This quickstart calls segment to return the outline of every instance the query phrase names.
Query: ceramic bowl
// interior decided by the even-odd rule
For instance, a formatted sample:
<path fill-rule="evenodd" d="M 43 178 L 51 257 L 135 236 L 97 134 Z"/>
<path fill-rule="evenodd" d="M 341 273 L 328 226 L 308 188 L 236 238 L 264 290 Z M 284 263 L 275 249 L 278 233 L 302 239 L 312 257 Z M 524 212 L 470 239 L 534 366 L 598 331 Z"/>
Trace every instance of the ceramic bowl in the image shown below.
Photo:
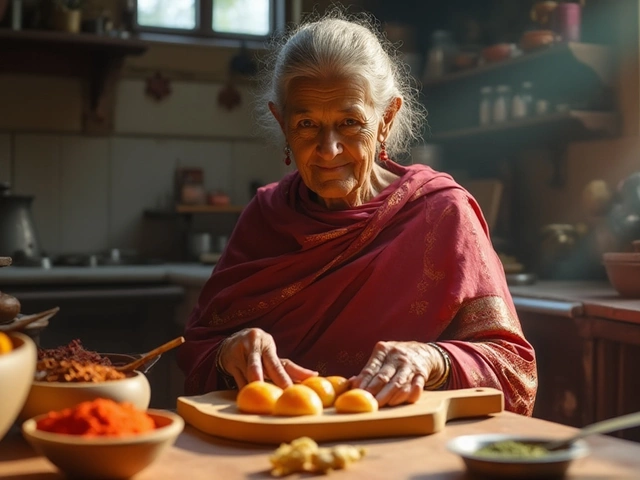
<path fill-rule="evenodd" d="M 640 262 L 609 261 L 605 260 L 604 263 L 608 278 L 611 284 L 614 288 L 621 296 L 629 298 L 640 298 Z"/>
<path fill-rule="evenodd" d="M 586 442 L 581 440 L 574 443 L 568 448 L 550 452 L 546 455 L 536 458 L 489 458 L 485 456 L 475 454 L 478 450 L 493 443 L 509 440 L 530 443 L 542 443 L 556 439 L 504 434 L 480 434 L 456 437 L 447 444 L 448 450 L 458 455 L 462 458 L 469 473 L 487 478 L 502 478 L 514 480 L 540 478 L 558 478 L 563 476 L 574 459 L 585 457 L 589 452 Z"/>
<path fill-rule="evenodd" d="M 13 347 L 11 352 L 0 355 L 0 438 L 1 440 L 16 419 L 23 406 L 28 395 L 36 367 L 37 355 L 35 343 L 26 335 L 14 332 L 9 334 Z"/>
<path fill-rule="evenodd" d="M 31 388 L 19 418 L 25 420 L 46 413 L 72 407 L 82 402 L 100 398 L 107 398 L 119 402 L 130 402 L 137 408 L 144 411 L 149 407 L 151 391 L 149 381 L 143 373 L 137 371 L 122 380 L 114 380 L 97 383 L 85 382 L 57 382 L 33 381 Z"/>
<path fill-rule="evenodd" d="M 22 430 L 24 436 L 34 449 L 43 455 L 59 469 L 72 477 L 86 479 L 114 479 L 129 478 L 147 467 L 167 448 L 172 445 L 184 427 L 184 420 L 179 416 L 168 411 L 150 410 L 146 412 L 155 420 L 156 428 L 153 432 L 117 438 L 99 437 L 84 437 L 39 431 L 36 427 L 39 417 L 32 418 L 23 423 Z"/>

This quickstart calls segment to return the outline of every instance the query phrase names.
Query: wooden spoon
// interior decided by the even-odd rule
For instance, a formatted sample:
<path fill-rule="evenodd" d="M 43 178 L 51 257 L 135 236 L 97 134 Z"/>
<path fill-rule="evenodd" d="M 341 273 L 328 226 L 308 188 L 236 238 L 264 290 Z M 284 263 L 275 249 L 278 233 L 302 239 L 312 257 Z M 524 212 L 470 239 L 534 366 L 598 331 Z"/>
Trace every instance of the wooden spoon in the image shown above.
<path fill-rule="evenodd" d="M 185 341 L 184 337 L 180 336 L 152 350 L 145 354 L 141 357 L 125 365 L 119 366 L 114 367 L 117 371 L 125 373 L 130 372 L 136 369 L 151 359 L 176 347 L 180 345 Z"/>
<path fill-rule="evenodd" d="M 57 313 L 61 309 L 58 307 L 51 308 L 52 309 L 35 314 L 31 315 L 23 316 L 13 322 L 8 324 L 4 324 L 0 325 L 0 331 L 5 332 L 10 332 L 20 330 L 32 323 L 44 318 L 50 318 Z"/>

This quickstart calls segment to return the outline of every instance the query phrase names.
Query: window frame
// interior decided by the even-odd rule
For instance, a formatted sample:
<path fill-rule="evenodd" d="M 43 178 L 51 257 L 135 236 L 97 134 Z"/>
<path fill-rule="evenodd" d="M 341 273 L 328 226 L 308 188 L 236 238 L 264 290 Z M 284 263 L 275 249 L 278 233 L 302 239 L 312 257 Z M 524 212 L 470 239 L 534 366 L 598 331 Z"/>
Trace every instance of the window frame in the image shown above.
<path fill-rule="evenodd" d="M 235 40 L 245 41 L 249 40 L 262 41 L 266 40 L 285 26 L 285 0 L 269 0 L 270 4 L 270 15 L 269 22 L 270 30 L 267 35 L 255 35 L 238 33 L 220 32 L 213 30 L 213 3 L 216 0 L 195 0 L 196 4 L 196 27 L 191 30 L 178 28 L 164 27 L 152 27 L 138 24 L 138 2 L 136 0 L 133 18 L 133 24 L 135 33 L 145 33 L 162 34 L 187 37 L 193 38 Z M 205 23 L 203 19 L 210 19 Z"/>

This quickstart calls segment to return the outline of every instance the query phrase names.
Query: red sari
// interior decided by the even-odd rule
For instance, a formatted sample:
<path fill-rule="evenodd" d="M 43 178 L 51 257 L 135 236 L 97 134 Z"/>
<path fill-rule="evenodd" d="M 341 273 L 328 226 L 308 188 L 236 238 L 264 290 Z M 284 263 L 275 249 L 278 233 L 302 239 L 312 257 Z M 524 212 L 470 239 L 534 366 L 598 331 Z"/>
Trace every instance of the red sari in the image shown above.
<path fill-rule="evenodd" d="M 506 409 L 531 415 L 537 386 L 535 357 L 532 346 L 524 339 L 507 286 L 502 265 L 491 245 L 486 224 L 477 202 L 449 176 L 421 165 L 405 167 L 392 163 L 386 167 L 401 177 L 368 203 L 348 210 L 330 211 L 310 199 L 310 192 L 296 171 L 278 183 L 261 188 L 242 214 L 223 255 L 203 289 L 185 330 L 186 343 L 178 350 L 178 362 L 187 375 L 186 393 L 192 395 L 225 387 L 215 365 L 216 348 L 226 336 L 246 327 L 258 327 L 273 335 L 280 356 L 326 375 L 353 376 L 361 371 L 378 340 L 435 342 L 452 356 L 452 373 L 445 388 L 494 387 L 504 391 Z"/>

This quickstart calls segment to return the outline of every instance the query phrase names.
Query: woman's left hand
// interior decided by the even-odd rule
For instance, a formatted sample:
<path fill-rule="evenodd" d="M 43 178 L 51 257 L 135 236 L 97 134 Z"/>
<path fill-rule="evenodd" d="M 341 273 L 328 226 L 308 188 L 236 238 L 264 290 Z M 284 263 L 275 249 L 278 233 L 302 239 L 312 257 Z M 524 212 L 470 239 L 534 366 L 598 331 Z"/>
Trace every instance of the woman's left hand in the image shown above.
<path fill-rule="evenodd" d="M 387 405 L 392 406 L 404 403 L 415 403 L 419 398 L 421 393 L 430 377 L 439 377 L 444 371 L 445 367 L 442 358 L 436 349 L 426 344 L 418 342 L 402 342 L 391 341 L 377 343 L 366 365 L 360 373 L 351 379 L 352 388 L 362 388 L 373 394 L 381 407 Z"/>

